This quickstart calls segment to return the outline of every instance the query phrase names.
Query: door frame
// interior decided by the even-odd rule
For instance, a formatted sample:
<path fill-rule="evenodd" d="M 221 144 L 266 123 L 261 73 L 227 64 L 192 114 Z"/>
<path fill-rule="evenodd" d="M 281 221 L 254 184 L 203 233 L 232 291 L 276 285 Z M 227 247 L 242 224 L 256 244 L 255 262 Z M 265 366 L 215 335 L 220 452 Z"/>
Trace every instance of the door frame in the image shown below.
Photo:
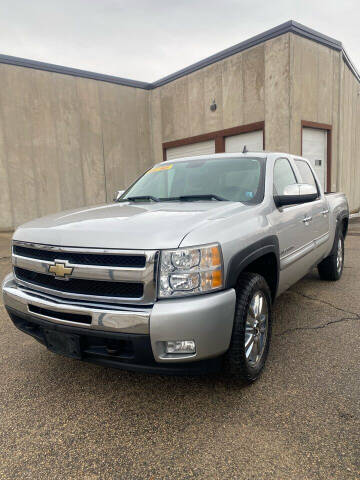
<path fill-rule="evenodd" d="M 331 193 L 331 177 L 332 155 L 332 125 L 328 124 L 319 123 L 311 121 L 301 120 L 301 157 L 303 154 L 303 128 L 309 128 L 325 130 L 327 131 L 327 156 L 326 160 L 327 164 L 326 183 L 326 191 Z"/>
<path fill-rule="evenodd" d="M 222 130 L 210 132 L 205 134 L 189 137 L 177 140 L 162 143 L 163 155 L 163 160 L 166 161 L 166 150 L 169 148 L 192 144 L 204 141 L 211 140 L 215 140 L 215 153 L 225 153 L 225 138 L 231 136 L 237 135 L 242 133 L 246 133 L 263 130 L 263 148 L 265 151 L 265 122 L 263 121 L 253 123 L 234 127 Z"/>

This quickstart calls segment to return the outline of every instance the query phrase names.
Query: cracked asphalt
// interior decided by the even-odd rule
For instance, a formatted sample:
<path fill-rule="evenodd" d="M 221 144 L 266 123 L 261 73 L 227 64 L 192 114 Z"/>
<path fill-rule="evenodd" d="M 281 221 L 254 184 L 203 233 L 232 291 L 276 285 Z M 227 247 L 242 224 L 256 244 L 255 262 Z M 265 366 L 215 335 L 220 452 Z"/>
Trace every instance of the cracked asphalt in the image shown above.
<path fill-rule="evenodd" d="M 360 220 L 352 223 L 346 242 L 345 270 L 341 281 L 333 283 L 320 281 L 315 270 L 278 299 L 275 306 L 272 343 L 266 369 L 260 379 L 253 385 L 245 387 L 217 376 L 207 377 L 163 377 L 124 372 L 91 365 L 58 356 L 49 352 L 31 338 L 16 330 L 0 305 L 0 479 L 124 479 L 128 480 L 187 479 L 249 479 L 257 480 L 360 479 L 360 349 Z M 9 235 L 0 233 L 0 278 L 10 270 Z"/>

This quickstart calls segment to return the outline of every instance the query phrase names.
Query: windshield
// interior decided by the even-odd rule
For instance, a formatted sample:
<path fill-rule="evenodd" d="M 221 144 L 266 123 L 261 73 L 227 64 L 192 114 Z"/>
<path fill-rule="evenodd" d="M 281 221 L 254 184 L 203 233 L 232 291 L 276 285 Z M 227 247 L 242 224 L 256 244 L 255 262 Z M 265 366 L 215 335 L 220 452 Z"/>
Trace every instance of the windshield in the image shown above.
<path fill-rule="evenodd" d="M 124 193 L 120 200 L 147 201 L 226 200 L 247 203 L 258 203 L 262 201 L 264 194 L 264 158 L 258 158 L 240 157 L 238 158 L 222 158 L 196 159 L 158 164 L 149 170 Z"/>

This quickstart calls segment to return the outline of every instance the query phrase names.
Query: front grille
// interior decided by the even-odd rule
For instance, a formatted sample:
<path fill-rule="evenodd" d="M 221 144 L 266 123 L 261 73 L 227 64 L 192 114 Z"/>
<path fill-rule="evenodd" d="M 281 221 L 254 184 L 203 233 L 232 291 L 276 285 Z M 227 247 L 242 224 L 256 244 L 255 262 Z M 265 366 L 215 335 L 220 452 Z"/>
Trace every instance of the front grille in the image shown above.
<path fill-rule="evenodd" d="M 120 254 L 109 254 L 87 253 L 62 252 L 25 247 L 18 245 L 13 245 L 13 251 L 15 255 L 47 261 L 66 260 L 71 264 L 118 267 L 135 268 L 145 268 L 146 259 L 144 255 Z"/>
<path fill-rule="evenodd" d="M 79 279 L 59 280 L 50 275 L 35 272 L 17 267 L 14 267 L 14 271 L 17 278 L 35 286 L 56 290 L 60 292 L 94 296 L 114 297 L 133 298 L 142 298 L 144 287 L 142 283 L 134 282 L 117 282 Z"/>

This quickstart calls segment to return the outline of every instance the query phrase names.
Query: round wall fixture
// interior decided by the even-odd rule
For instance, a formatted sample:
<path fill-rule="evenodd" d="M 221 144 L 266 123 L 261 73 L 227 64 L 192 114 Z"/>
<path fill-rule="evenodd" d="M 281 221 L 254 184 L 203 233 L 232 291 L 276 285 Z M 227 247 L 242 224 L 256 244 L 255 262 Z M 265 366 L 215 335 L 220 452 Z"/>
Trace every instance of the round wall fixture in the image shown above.
<path fill-rule="evenodd" d="M 217 108 L 217 106 L 215 102 L 215 98 L 210 106 L 210 110 L 214 112 Z"/>

